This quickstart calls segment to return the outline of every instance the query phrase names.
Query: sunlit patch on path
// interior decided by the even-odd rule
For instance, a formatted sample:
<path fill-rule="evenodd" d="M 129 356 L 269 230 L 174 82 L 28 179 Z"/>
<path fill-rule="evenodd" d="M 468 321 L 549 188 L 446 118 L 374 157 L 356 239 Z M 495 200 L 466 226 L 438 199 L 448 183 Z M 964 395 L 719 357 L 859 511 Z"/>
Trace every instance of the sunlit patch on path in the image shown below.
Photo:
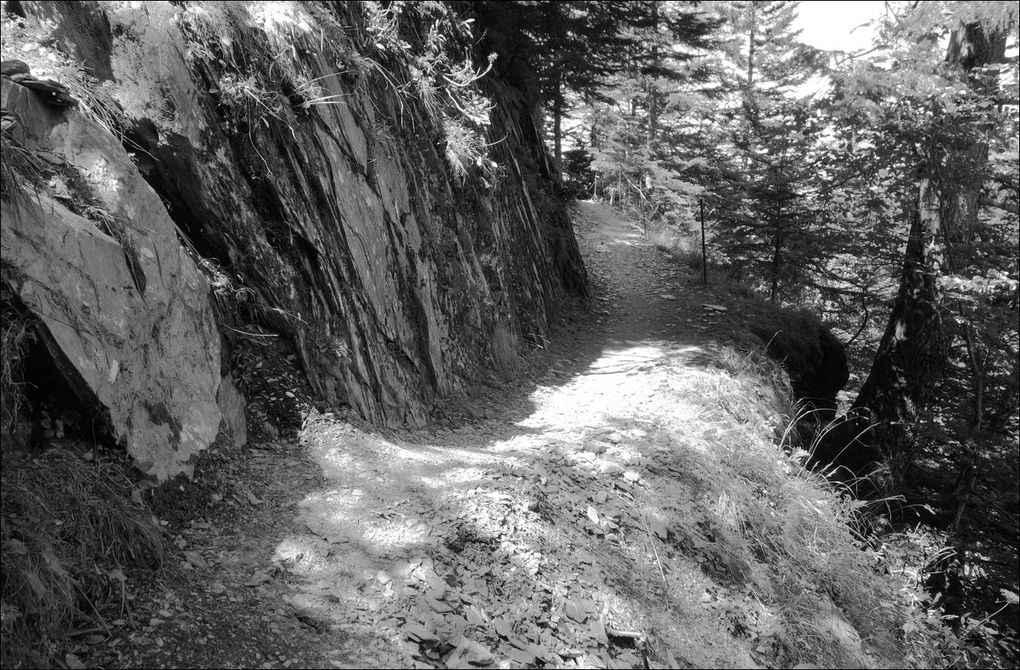
<path fill-rule="evenodd" d="M 279 543 L 277 554 L 301 580 L 288 597 L 293 606 L 328 622 L 348 640 L 342 650 L 352 664 L 437 664 L 444 658 L 483 664 L 504 662 L 639 667 L 650 654 L 660 663 L 750 667 L 756 663 L 743 646 L 734 646 L 714 604 L 730 587 L 756 579 L 745 560 L 720 549 L 718 564 L 708 568 L 679 551 L 681 538 L 667 529 L 678 510 L 698 499 L 699 478 L 711 477 L 705 437 L 729 421 L 725 408 L 705 407 L 706 390 L 724 382 L 716 346 L 683 325 L 684 309 L 701 318 L 702 310 L 678 273 L 630 224 L 588 205 L 581 243 L 603 296 L 600 329 L 582 341 L 561 345 L 564 361 L 536 382 L 523 407 L 451 430 L 434 428 L 379 434 L 319 415 L 309 417 L 301 440 L 327 477 L 327 485 L 302 500 L 296 534 Z M 697 523 L 725 527 L 726 502 L 714 501 L 721 519 L 690 518 L 690 538 L 697 536 Z M 755 427 L 771 419 L 754 415 Z"/>

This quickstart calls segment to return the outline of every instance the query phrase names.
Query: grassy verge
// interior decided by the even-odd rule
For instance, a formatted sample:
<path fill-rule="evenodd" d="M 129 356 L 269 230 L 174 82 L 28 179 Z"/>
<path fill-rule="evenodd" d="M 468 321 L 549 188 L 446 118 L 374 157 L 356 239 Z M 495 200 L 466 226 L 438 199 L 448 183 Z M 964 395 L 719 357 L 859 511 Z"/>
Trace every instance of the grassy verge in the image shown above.
<path fill-rule="evenodd" d="M 0 663 L 4 668 L 38 667 L 52 663 L 53 657 L 66 658 L 81 636 L 101 634 L 131 618 L 127 576 L 131 569 L 157 567 L 166 555 L 161 529 L 145 505 L 132 498 L 132 483 L 125 465 L 96 454 L 59 446 L 32 457 L 16 452 L 5 454 L 0 482 L 2 489 L 2 524 L 0 528 L 0 555 L 2 562 L 2 599 L 0 622 L 4 641 Z"/>
<path fill-rule="evenodd" d="M 701 492 L 696 509 L 662 510 L 682 523 L 674 528 L 681 551 L 708 547 L 726 579 L 744 583 L 744 595 L 728 604 L 757 636 L 759 652 L 785 666 L 806 662 L 823 667 L 882 667 L 885 663 L 903 662 L 912 667 L 948 667 L 959 655 L 960 641 L 945 627 L 938 609 L 928 606 L 918 574 L 907 567 L 917 563 L 875 535 L 871 510 L 848 494 L 846 488 L 801 465 L 802 457 L 811 445 L 797 443 L 799 417 L 785 374 L 776 364 L 756 354 L 744 354 L 724 346 L 714 353 L 715 364 L 707 369 L 676 368 L 669 384 L 669 423 L 676 440 L 674 469 L 686 474 L 686 487 Z M 674 493 L 665 490 L 665 499 L 682 498 L 682 488 Z"/>

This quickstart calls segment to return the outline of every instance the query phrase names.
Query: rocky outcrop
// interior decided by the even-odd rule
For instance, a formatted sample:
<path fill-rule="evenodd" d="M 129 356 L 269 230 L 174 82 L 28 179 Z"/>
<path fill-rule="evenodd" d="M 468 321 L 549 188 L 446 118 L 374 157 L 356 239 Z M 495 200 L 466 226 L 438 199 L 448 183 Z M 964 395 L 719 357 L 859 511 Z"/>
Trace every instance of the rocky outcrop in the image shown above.
<path fill-rule="evenodd" d="M 803 441 L 810 449 L 807 466 L 824 468 L 831 478 L 842 482 L 859 497 L 868 497 L 876 491 L 878 481 L 875 475 L 883 461 L 882 453 L 869 441 L 872 427 L 868 422 L 851 415 L 836 417 L 836 396 L 845 386 L 849 378 L 848 362 L 843 343 L 812 315 L 784 310 L 771 310 L 757 315 L 746 327 L 765 345 L 764 353 L 782 365 L 789 375 L 793 392 L 807 412 L 801 425 Z"/>
<path fill-rule="evenodd" d="M 114 437 L 123 442 L 142 470 L 162 480 L 187 470 L 192 457 L 211 443 L 223 429 L 226 438 L 243 440 L 244 426 L 232 411 L 230 425 L 224 424 L 218 398 L 235 403 L 236 389 L 220 373 L 220 340 L 210 303 L 208 283 L 178 242 L 174 226 L 157 194 L 146 184 L 119 143 L 106 129 L 77 111 L 51 106 L 37 91 L 4 77 L 0 82 L 8 136 L 14 141 L 4 158 L 12 166 L 18 154 L 38 163 L 36 178 L 49 180 L 34 192 L 3 198 L 1 234 L 4 280 L 45 327 L 46 342 L 57 365 L 82 400 L 100 405 L 108 414 Z"/>
<path fill-rule="evenodd" d="M 802 313 L 777 310 L 766 314 L 759 315 L 746 327 L 765 344 L 764 353 L 782 365 L 789 375 L 795 396 L 802 401 L 809 410 L 814 410 L 812 418 L 825 421 L 835 418 L 836 394 L 844 388 L 849 378 L 849 368 L 845 350 L 841 342 L 823 325 L 814 317 Z"/>
<path fill-rule="evenodd" d="M 328 402 L 349 405 L 371 420 L 424 422 L 435 398 L 493 367 L 511 367 L 528 340 L 542 338 L 565 289 L 584 291 L 584 274 L 566 214 L 547 197 L 552 183 L 540 174 L 544 154 L 528 102 L 519 92 L 484 79 L 493 108 L 482 117 L 466 121 L 442 91 L 429 101 L 427 63 L 419 58 L 428 25 L 415 25 L 414 11 L 403 13 L 393 35 L 376 35 L 361 3 L 255 3 L 105 4 L 72 14 L 51 3 L 22 3 L 29 13 L 47 14 L 59 39 L 111 77 L 103 88 L 121 107 L 128 142 L 143 174 L 166 202 L 172 217 L 211 270 L 228 338 L 254 327 L 268 328 L 294 339 L 311 386 Z M 471 146 L 470 135 L 488 124 L 481 146 Z M 385 49 L 384 38 L 406 40 L 407 48 Z M 482 93 L 472 84 L 473 102 Z"/>
<path fill-rule="evenodd" d="M 349 406 L 371 421 L 425 422 L 437 398 L 495 369 L 512 370 L 524 348 L 545 338 L 556 307 L 568 292 L 584 294 L 587 283 L 565 208 L 557 200 L 530 97 L 510 85 L 456 64 L 473 43 L 468 25 L 455 15 L 442 18 L 454 30 L 437 38 L 435 13 L 451 11 L 446 5 L 389 9 L 381 3 L 108 3 L 20 2 L 18 19 L 5 24 L 5 39 L 40 79 L 59 81 L 80 62 L 92 78 L 77 73 L 69 94 L 82 100 L 81 111 L 47 121 L 64 144 L 56 144 L 95 191 L 97 217 L 45 193 L 35 205 L 18 204 L 21 223 L 5 229 L 5 260 L 10 257 L 40 273 L 21 287 L 28 303 L 59 318 L 42 296 L 58 285 L 76 317 L 64 331 L 51 319 L 81 377 L 124 426 L 122 434 L 165 427 L 137 457 L 153 472 L 168 475 L 211 438 L 220 423 L 242 436 L 241 400 L 221 375 L 221 336 L 226 345 L 255 331 L 278 333 L 293 341 L 312 389 L 329 404 Z M 179 385 L 167 374 L 174 368 L 205 372 Z M 134 386 L 134 404 L 116 394 L 127 378 Z M 153 452 L 172 451 L 165 465 L 152 466 Z M 81 298 L 90 286 L 105 287 L 90 301 Z M 84 125 L 86 116 L 103 120 L 106 127 Z M 33 217 L 50 223 L 31 228 Z"/>

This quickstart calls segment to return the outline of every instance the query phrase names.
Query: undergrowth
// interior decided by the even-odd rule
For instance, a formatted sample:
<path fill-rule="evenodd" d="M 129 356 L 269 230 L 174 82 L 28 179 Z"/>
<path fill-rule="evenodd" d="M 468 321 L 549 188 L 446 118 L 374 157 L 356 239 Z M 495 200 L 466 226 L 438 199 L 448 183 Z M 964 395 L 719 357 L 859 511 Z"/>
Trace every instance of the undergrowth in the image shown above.
<path fill-rule="evenodd" d="M 947 536 L 937 525 L 951 517 L 952 505 L 947 509 L 945 500 L 952 500 L 953 475 L 962 467 L 951 459 L 968 449 L 949 438 L 948 422 L 938 418 L 925 439 L 923 449 L 950 454 L 944 493 L 932 487 L 935 477 L 926 474 L 915 484 L 895 489 L 901 495 L 865 506 L 855 502 L 852 510 L 840 512 L 863 548 L 875 554 L 875 566 L 894 571 L 904 586 L 894 594 L 900 604 L 899 638 L 909 651 L 908 658 L 915 664 L 960 667 L 1009 667 L 1017 659 L 1016 618 L 1017 598 L 1015 592 L 1001 586 L 1015 584 L 1015 543 L 1012 555 L 1008 548 L 1016 533 L 999 519 L 1016 520 L 1005 511 L 1016 493 L 983 499 L 991 508 L 963 518 L 973 539 L 972 546 Z M 851 371 L 850 381 L 839 399 L 841 411 L 846 411 L 866 375 L 881 333 L 883 310 L 869 312 L 826 303 L 809 291 L 788 301 L 815 314 L 823 309 L 830 328 L 846 345 Z M 702 274 L 700 236 L 696 231 L 678 232 L 662 225 L 649 228 L 648 239 L 697 277 Z M 734 268 L 713 265 L 710 230 L 708 280 L 711 289 L 762 303 L 767 287 L 734 275 Z M 862 490 L 893 491 L 891 474 L 885 470 L 874 471 L 868 481 L 853 480 L 835 484 L 841 473 L 804 471 L 848 501 Z M 942 597 L 938 590 L 939 551 L 957 555 L 956 561 L 966 572 L 966 605 Z M 807 457 L 828 430 L 839 428 L 834 424 L 809 431 L 790 430 L 791 438 L 808 432 L 809 445 L 787 444 L 791 451 L 802 446 Z M 982 469 L 984 481 L 994 481 L 997 468 L 1016 471 L 1005 458 L 996 463 L 991 456 Z M 982 446 L 988 454 L 1015 452 L 1015 428 L 1004 440 L 1012 445 L 999 450 Z M 867 607 L 866 612 L 884 612 L 889 598 Z M 954 389 L 946 395 L 970 401 L 967 388 L 962 393 Z M 937 470 L 933 463 L 924 461 L 924 472 Z M 988 484 L 988 490 L 1009 491 L 1008 485 L 997 489 Z M 844 588 L 836 591 L 851 595 L 855 592 Z M 790 423 L 791 428 L 806 422 L 797 420 Z M 963 362 L 953 369 L 965 369 Z M 894 556 L 897 568 L 890 567 Z"/>
<path fill-rule="evenodd" d="M 971 667 L 983 665 L 971 639 L 992 629 L 989 621 L 974 617 L 957 626 L 925 588 L 932 557 L 930 540 L 923 551 L 918 548 L 922 528 L 893 530 L 888 519 L 905 504 L 900 497 L 861 502 L 854 495 L 861 487 L 880 489 L 886 475 L 880 468 L 867 479 L 847 479 L 831 468 L 806 466 L 827 431 L 839 428 L 839 420 L 823 425 L 794 403 L 788 380 L 778 366 L 757 353 L 741 354 L 724 348 L 716 357 L 724 375 L 704 375 L 695 381 L 695 392 L 685 389 L 683 397 L 696 407 L 683 412 L 683 430 L 697 451 L 716 454 L 721 470 L 701 469 L 708 487 L 727 503 L 724 516 L 741 539 L 738 551 L 755 557 L 772 577 L 761 582 L 758 596 L 774 615 L 778 657 L 785 665 L 805 661 L 830 668 L 859 664 L 831 634 L 845 617 L 866 643 L 889 663 L 897 656 L 913 667 Z M 660 226 L 646 232 L 650 241 L 699 278 L 702 271 L 700 235 L 676 233 Z M 761 303 L 761 289 L 734 278 L 728 269 L 710 263 L 707 276 L 711 289 Z M 777 444 L 787 456 L 777 458 Z M 829 621 L 828 632 L 819 627 Z"/>
<path fill-rule="evenodd" d="M 78 111 L 101 125 L 123 141 L 126 119 L 123 112 L 106 88 L 110 84 L 100 82 L 88 69 L 85 63 L 72 58 L 57 48 L 50 48 L 49 41 L 39 37 L 46 34 L 48 26 L 34 18 L 26 19 L 5 10 L 2 17 L 3 40 L 0 44 L 0 55 L 5 60 L 14 59 L 23 61 L 29 66 L 32 76 L 42 79 L 51 79 L 65 87 L 70 95 L 76 102 L 75 106 Z M 8 155 L 5 147 L 4 158 L 6 163 Z"/>
<path fill-rule="evenodd" d="M 4 158 L 0 163 L 0 196 L 3 200 L 18 203 L 38 192 L 45 182 L 45 167 L 41 159 L 15 141 L 6 128 L 0 134 L 0 154 Z"/>
<path fill-rule="evenodd" d="M 34 457 L 16 451 L 5 453 L 2 473 L 0 543 L 2 571 L 0 628 L 3 634 L 2 666 L 6 668 L 47 666 L 54 655 L 63 650 L 80 631 L 103 631 L 132 619 L 127 585 L 130 568 L 157 568 L 165 558 L 166 549 L 163 534 L 146 505 L 132 498 L 132 483 L 125 465 L 93 451 L 83 453 L 64 447 L 54 447 Z"/>

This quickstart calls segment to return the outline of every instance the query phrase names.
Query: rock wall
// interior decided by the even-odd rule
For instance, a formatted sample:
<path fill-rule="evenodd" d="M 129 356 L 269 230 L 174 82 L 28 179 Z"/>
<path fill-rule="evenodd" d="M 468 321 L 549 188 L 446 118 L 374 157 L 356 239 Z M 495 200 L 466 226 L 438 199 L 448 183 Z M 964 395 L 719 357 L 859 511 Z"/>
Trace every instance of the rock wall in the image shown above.
<path fill-rule="evenodd" d="M 492 106 L 483 119 L 458 117 L 459 98 L 427 87 L 442 78 L 430 69 L 438 42 L 452 51 L 468 46 L 432 39 L 427 6 L 385 23 L 363 3 L 102 3 L 20 2 L 21 24 L 46 35 L 21 50 L 27 55 L 57 50 L 98 78 L 84 102 L 110 113 L 138 170 L 162 201 L 161 216 L 169 215 L 211 287 L 222 334 L 229 340 L 255 329 L 269 329 L 294 339 L 311 386 L 328 402 L 349 405 L 371 421 L 424 422 L 437 396 L 492 368 L 512 369 L 528 341 L 541 341 L 565 292 L 584 293 L 587 281 L 565 211 L 552 195 L 553 187 L 529 96 L 488 76 L 461 88 L 476 103 L 484 95 Z M 203 316 L 202 346 L 207 356 L 196 364 L 220 373 L 214 326 Z M 196 294 L 205 294 L 206 283 L 180 278 Z M 481 147 L 471 135 L 483 133 Z"/>

